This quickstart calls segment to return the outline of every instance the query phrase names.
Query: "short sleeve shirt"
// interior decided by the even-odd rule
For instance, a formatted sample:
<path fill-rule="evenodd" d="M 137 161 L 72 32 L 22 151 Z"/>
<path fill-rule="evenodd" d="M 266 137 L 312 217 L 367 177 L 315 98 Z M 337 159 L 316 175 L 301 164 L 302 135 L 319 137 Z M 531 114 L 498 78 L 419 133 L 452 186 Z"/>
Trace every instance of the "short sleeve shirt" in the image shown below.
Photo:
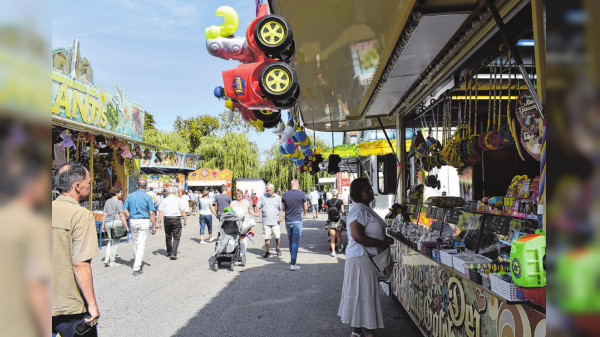
<path fill-rule="evenodd" d="M 124 209 L 128 209 L 131 219 L 142 219 L 149 218 L 149 211 L 155 211 L 154 203 L 152 197 L 142 190 L 138 190 L 134 192 L 129 194 L 126 199 L 124 205 Z"/>
<path fill-rule="evenodd" d="M 230 206 L 231 200 L 232 200 L 230 196 L 224 193 L 221 193 L 215 197 L 215 201 L 217 204 L 217 217 L 220 217 L 224 212 L 224 208 Z"/>
<path fill-rule="evenodd" d="M 180 199 L 174 195 L 170 195 L 162 201 L 160 205 L 158 210 L 163 212 L 163 216 L 171 217 L 176 216 L 182 216 L 181 210 L 185 209 L 184 205 L 182 204 Z"/>
<path fill-rule="evenodd" d="M 105 223 L 113 221 L 120 220 L 120 218 L 119 214 L 123 212 L 123 203 L 121 200 L 114 198 L 109 198 L 105 203 L 103 211 L 107 214 L 106 215 L 105 220 L 104 218 Z"/>
<path fill-rule="evenodd" d="M 268 194 L 264 194 L 260 199 L 257 205 L 261 210 L 262 214 L 262 221 L 263 225 L 271 226 L 278 225 L 278 220 L 280 215 L 282 199 L 279 195 L 273 193 L 273 196 L 269 196 Z"/>
<path fill-rule="evenodd" d="M 385 221 L 367 206 L 361 203 L 353 203 L 350 209 L 347 224 L 348 224 L 347 228 L 348 244 L 346 250 L 346 258 L 358 257 L 364 255 L 364 251 L 363 246 L 356 242 L 351 235 L 351 223 L 356 221 L 365 227 L 365 234 L 372 238 L 383 240 L 385 236 L 385 229 L 386 225 Z M 378 251 L 376 247 L 366 247 L 370 254 L 378 254 Z"/>
<path fill-rule="evenodd" d="M 304 200 L 304 192 L 297 190 L 290 190 L 286 191 L 282 197 L 282 202 L 285 206 L 284 210 L 285 212 L 285 222 L 302 221 L 302 217 Z"/>
<path fill-rule="evenodd" d="M 255 196 L 252 196 L 252 201 L 253 205 L 257 205 L 257 203 L 259 199 L 257 195 L 253 195 Z"/>
<path fill-rule="evenodd" d="M 94 217 L 90 211 L 80 206 L 76 200 L 68 196 L 60 195 L 52 204 L 52 256 L 53 260 L 52 277 L 52 316 L 71 314 L 78 314 L 86 312 L 84 298 L 76 283 L 73 268 L 74 263 L 87 261 L 98 256 L 98 239 Z"/>

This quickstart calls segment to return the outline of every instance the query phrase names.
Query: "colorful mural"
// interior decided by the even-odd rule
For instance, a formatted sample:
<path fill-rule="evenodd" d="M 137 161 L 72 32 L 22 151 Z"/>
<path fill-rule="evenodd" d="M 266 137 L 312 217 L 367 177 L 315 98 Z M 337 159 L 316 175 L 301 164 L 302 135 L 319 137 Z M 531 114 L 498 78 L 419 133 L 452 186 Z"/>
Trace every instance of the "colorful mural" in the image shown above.
<path fill-rule="evenodd" d="M 198 159 L 198 155 L 189 154 L 185 154 L 177 152 L 171 151 L 146 151 L 148 154 L 144 156 L 140 163 L 142 167 L 170 168 L 177 169 L 195 169 Z"/>
<path fill-rule="evenodd" d="M 216 186 L 217 182 L 224 181 L 227 187 L 227 194 L 231 195 L 232 180 L 233 176 L 231 171 L 229 169 L 219 170 L 215 170 L 202 168 L 188 174 L 188 185 L 193 185 L 193 181 L 214 181 Z"/>
<path fill-rule="evenodd" d="M 392 284 L 392 290 L 394 294 L 424 335 L 437 337 L 466 336 L 470 337 L 491 336 L 514 337 L 532 337 L 545 336 L 546 328 L 545 314 L 538 311 L 527 305 L 517 304 L 510 304 L 485 288 L 474 283 L 447 267 L 397 241 L 393 249 L 395 265 Z"/>

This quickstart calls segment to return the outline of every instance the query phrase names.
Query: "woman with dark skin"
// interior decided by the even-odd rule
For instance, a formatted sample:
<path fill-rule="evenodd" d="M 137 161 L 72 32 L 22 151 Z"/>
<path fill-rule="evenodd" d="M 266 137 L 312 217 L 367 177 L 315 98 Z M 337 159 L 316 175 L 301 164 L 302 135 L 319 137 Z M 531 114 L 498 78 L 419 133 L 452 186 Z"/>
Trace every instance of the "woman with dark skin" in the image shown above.
<path fill-rule="evenodd" d="M 350 210 L 348 218 L 348 244 L 346 250 L 346 258 L 341 299 L 338 313 L 343 323 L 352 325 L 352 337 L 359 337 L 363 331 L 367 337 L 375 337 L 375 328 L 383 328 L 383 318 L 379 293 L 379 282 L 376 268 L 367 254 L 375 255 L 387 248 L 394 240 L 385 235 L 386 222 L 372 210 L 369 205 L 374 198 L 374 193 L 367 178 L 357 178 L 350 185 L 350 196 L 354 202 Z"/>

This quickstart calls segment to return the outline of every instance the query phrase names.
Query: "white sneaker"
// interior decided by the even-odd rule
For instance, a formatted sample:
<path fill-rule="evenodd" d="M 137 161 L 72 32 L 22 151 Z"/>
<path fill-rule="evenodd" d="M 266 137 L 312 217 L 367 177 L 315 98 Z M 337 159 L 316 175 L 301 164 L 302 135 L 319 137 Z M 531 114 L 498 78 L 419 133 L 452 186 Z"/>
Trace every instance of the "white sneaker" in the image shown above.
<path fill-rule="evenodd" d="M 291 271 L 295 271 L 301 269 L 301 267 L 297 265 L 290 265 L 290 269 Z"/>
<path fill-rule="evenodd" d="M 200 240 L 200 244 L 202 245 L 207 243 L 203 240 Z"/>
<path fill-rule="evenodd" d="M 343 243 L 342 245 L 341 243 L 340 246 L 338 249 L 338 253 L 341 253 L 343 251 L 344 247 Z"/>
<path fill-rule="evenodd" d="M 331 257 L 335 257 L 336 255 L 335 251 L 332 251 L 330 254 Z"/>

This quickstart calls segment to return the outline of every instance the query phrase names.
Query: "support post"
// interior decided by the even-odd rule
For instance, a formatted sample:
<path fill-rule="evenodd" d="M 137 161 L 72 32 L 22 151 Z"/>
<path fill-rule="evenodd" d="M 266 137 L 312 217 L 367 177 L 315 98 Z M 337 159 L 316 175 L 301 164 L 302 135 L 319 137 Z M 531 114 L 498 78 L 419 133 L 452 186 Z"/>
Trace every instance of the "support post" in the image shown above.
<path fill-rule="evenodd" d="M 397 147 L 400 163 L 400 170 L 399 174 L 400 176 L 397 193 L 400 197 L 398 202 L 403 205 L 406 201 L 406 176 L 407 172 L 406 167 L 406 134 L 404 126 L 404 116 L 400 114 L 397 114 L 396 118 L 397 138 L 396 136 Z"/>
<path fill-rule="evenodd" d="M 89 153 L 90 158 L 89 163 L 89 172 L 91 179 L 90 190 L 89 195 L 88 208 L 91 212 L 92 211 L 93 191 L 94 185 L 95 187 L 94 178 L 94 172 L 93 168 L 94 156 L 94 143 L 95 139 L 92 139 L 89 144 L 90 148 Z"/>

